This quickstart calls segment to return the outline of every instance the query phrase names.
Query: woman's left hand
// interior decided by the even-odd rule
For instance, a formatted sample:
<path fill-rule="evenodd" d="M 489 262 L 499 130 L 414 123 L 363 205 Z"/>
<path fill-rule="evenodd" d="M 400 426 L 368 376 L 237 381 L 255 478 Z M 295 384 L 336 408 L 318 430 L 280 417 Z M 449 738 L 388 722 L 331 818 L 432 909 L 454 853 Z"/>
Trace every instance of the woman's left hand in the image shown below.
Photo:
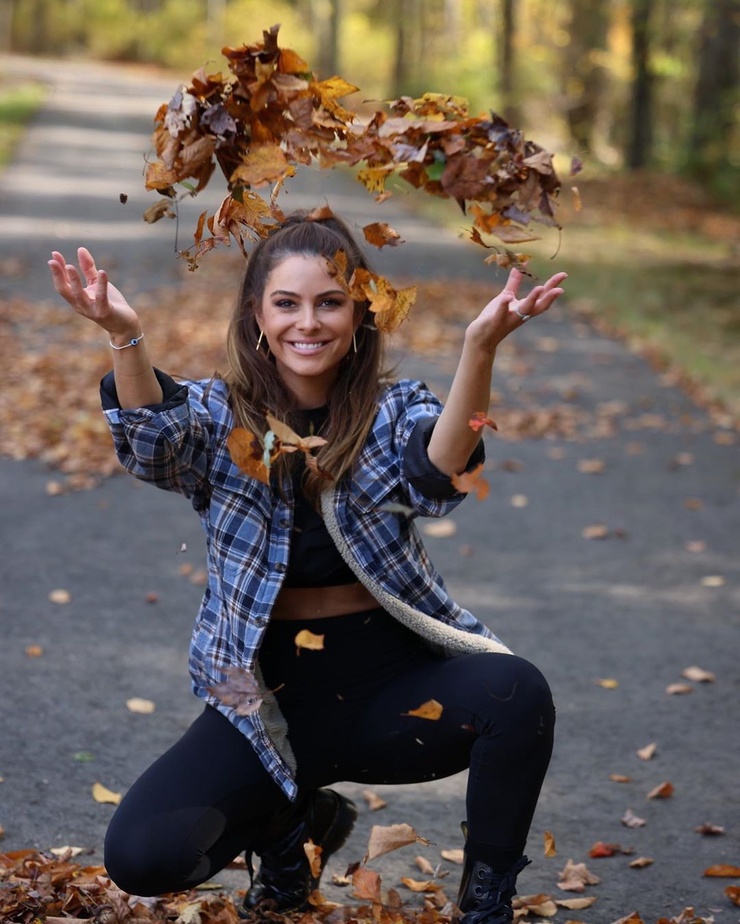
<path fill-rule="evenodd" d="M 517 296 L 524 274 L 516 269 L 511 269 L 505 288 L 501 293 L 488 303 L 480 314 L 468 327 L 466 333 L 466 342 L 492 353 L 501 341 L 528 320 L 546 312 L 564 291 L 561 285 L 567 277 L 566 273 L 557 273 L 550 277 L 544 284 L 536 286 L 520 300 Z"/>

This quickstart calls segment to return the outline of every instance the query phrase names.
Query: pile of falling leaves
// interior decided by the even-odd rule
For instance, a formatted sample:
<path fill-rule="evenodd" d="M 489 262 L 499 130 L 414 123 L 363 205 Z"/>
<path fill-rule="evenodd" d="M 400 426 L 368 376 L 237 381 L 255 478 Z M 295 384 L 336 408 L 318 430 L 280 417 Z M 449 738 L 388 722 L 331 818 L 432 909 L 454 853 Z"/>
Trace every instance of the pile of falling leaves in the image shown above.
<path fill-rule="evenodd" d="M 278 26 L 271 28 L 257 44 L 222 49 L 232 76 L 198 70 L 157 113 L 153 143 L 157 158 L 146 166 L 146 187 L 163 196 L 144 213 L 148 222 L 174 216 L 176 201 L 184 195 L 195 195 L 207 185 L 218 165 L 227 183 L 228 194 L 214 214 L 202 213 L 197 223 L 193 246 L 181 253 L 194 270 L 201 255 L 234 239 L 246 258 L 249 243 L 267 236 L 286 217 L 277 202 L 281 186 L 302 164 L 329 170 L 340 165 L 355 168 L 357 179 L 380 203 L 392 195 L 387 182 L 395 176 L 427 194 L 456 201 L 473 218 L 469 238 L 492 252 L 486 261 L 503 266 L 522 264 L 528 257 L 509 248 L 537 238 L 529 226 L 534 222 L 556 228 L 555 207 L 561 184 L 553 168 L 553 156 L 494 113 L 472 117 L 465 98 L 437 93 L 395 99 L 368 118 L 339 101 L 360 89 L 338 76 L 318 81 L 307 62 L 292 50 L 278 46 Z M 363 228 L 365 239 L 374 246 L 396 245 L 400 236 L 384 222 L 374 222 Z M 267 199 L 254 191 L 271 185 L 272 193 Z M 487 243 L 483 235 L 493 235 L 503 246 Z"/>

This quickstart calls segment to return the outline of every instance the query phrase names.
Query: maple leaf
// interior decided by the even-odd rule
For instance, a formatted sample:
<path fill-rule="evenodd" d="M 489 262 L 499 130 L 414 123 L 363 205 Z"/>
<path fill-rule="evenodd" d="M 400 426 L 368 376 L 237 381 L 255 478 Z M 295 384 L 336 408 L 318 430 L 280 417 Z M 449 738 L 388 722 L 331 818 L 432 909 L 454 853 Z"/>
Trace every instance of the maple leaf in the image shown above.
<path fill-rule="evenodd" d="M 207 691 L 225 705 L 232 706 L 236 714 L 242 716 L 250 715 L 259 709 L 264 699 L 264 694 L 261 690 L 253 672 L 237 666 L 228 666 L 223 671 L 226 677 L 225 681 L 213 684 Z"/>

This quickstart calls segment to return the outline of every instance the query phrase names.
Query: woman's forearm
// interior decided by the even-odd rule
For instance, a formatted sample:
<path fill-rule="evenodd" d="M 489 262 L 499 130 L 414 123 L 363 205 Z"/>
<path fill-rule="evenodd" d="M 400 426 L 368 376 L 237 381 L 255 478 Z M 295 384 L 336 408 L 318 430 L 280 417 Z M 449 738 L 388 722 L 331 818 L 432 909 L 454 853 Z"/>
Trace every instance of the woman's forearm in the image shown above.
<path fill-rule="evenodd" d="M 112 349 L 115 382 L 120 408 L 132 409 L 159 403 L 163 400 L 163 393 L 154 371 L 145 342 L 142 338 L 133 346 L 124 346 L 130 343 L 132 338 L 139 338 L 140 330 L 128 336 L 114 335 L 110 339 L 112 345 L 120 349 Z"/>
<path fill-rule="evenodd" d="M 473 344 L 466 338 L 456 373 L 444 408 L 435 426 L 428 448 L 428 455 L 433 464 L 447 475 L 459 474 L 464 470 L 480 439 L 480 434 L 472 429 L 469 422 L 475 411 L 486 412 L 489 406 L 492 369 L 495 353 Z"/>

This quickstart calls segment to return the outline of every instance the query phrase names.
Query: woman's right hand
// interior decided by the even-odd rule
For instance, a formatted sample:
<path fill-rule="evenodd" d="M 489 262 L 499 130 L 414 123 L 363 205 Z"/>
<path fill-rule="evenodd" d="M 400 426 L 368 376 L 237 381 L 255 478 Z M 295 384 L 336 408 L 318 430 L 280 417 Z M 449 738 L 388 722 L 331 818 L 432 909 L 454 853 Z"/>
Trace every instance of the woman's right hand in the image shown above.
<path fill-rule="evenodd" d="M 139 318 L 119 290 L 110 284 L 106 272 L 97 269 L 93 257 L 86 248 L 78 248 L 78 257 L 82 278 L 74 265 L 68 264 L 60 252 L 54 251 L 49 264 L 55 289 L 80 315 L 91 320 L 107 331 L 111 338 L 131 339 L 141 333 Z"/>

